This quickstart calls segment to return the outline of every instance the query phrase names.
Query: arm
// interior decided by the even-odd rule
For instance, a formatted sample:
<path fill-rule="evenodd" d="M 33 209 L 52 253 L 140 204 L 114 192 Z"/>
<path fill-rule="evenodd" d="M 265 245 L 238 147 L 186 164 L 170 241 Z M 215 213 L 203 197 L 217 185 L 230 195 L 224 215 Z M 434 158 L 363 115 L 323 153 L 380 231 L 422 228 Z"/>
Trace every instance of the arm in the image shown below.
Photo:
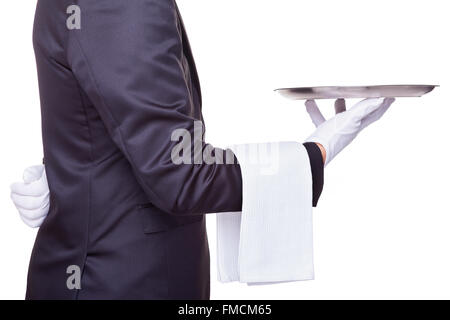
<path fill-rule="evenodd" d="M 200 106 L 194 106 L 186 82 L 187 77 L 182 68 L 183 46 L 179 31 L 175 5 L 172 0 L 144 0 L 124 3 L 120 0 L 99 0 L 95 1 L 79 1 L 83 14 L 83 25 L 81 30 L 70 31 L 68 51 L 69 63 L 81 86 L 95 105 L 113 140 L 130 162 L 136 177 L 151 202 L 166 212 L 179 215 L 218 212 L 240 211 L 242 204 L 242 181 L 240 168 L 237 163 L 231 165 L 198 163 L 192 158 L 193 165 L 175 165 L 170 156 L 179 141 L 171 141 L 171 136 L 176 130 L 183 129 L 195 138 L 197 115 L 191 110 L 200 110 Z M 213 147 L 201 140 L 200 155 Z M 223 158 L 232 151 L 214 148 L 216 155 L 221 153 Z M 312 163 L 323 161 L 309 152 L 313 169 L 318 166 Z M 323 184 L 323 172 L 321 181 L 315 184 L 320 192 Z M 315 192 L 315 204 L 321 193 Z M 194 145 L 191 150 L 198 151 Z"/>
<path fill-rule="evenodd" d="M 240 211 L 242 203 L 242 184 L 239 164 L 228 165 L 199 163 L 190 165 L 175 165 L 170 154 L 179 141 L 171 141 L 171 136 L 176 130 L 183 129 L 192 137 L 199 134 L 194 124 L 201 116 L 196 114 L 201 106 L 194 106 L 186 82 L 188 77 L 182 67 L 183 49 L 173 0 L 145 0 L 133 1 L 113 0 L 79 1 L 83 16 L 82 29 L 69 31 L 68 56 L 69 64 L 80 85 L 97 109 L 111 137 L 130 163 L 138 181 L 152 203 L 168 213 L 178 215 L 234 211 Z M 202 141 L 199 148 L 201 152 L 212 147 Z M 225 150 L 215 149 L 216 153 L 224 154 Z"/>

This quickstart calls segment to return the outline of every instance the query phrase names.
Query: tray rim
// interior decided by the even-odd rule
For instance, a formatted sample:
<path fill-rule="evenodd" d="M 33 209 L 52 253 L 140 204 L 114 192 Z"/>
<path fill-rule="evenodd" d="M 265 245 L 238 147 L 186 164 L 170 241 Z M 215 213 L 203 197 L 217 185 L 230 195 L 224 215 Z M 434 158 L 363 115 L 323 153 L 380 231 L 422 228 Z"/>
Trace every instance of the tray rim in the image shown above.
<path fill-rule="evenodd" d="M 285 98 L 292 100 L 314 100 L 337 99 L 358 99 L 363 98 L 363 94 L 361 92 L 361 96 L 357 97 L 353 96 L 345 97 L 345 95 L 341 96 L 332 96 L 328 97 L 324 96 L 320 96 L 320 94 L 327 94 L 323 92 L 314 92 L 314 90 L 327 89 L 331 91 L 342 90 L 363 90 L 367 89 L 376 91 L 376 89 L 392 89 L 399 88 L 412 89 L 416 88 L 425 91 L 419 95 L 404 95 L 400 94 L 394 96 L 399 98 L 416 97 L 421 97 L 431 92 L 441 85 L 409 84 L 396 84 L 394 85 L 370 85 L 348 86 L 343 85 L 339 86 L 322 86 L 300 87 L 283 88 L 275 89 L 274 92 L 276 92 Z M 295 93 L 299 95 L 303 94 L 295 91 L 307 91 L 310 90 L 310 92 L 305 92 L 303 93 L 312 95 L 317 94 L 317 97 L 295 97 Z M 380 95 L 381 98 L 384 95 Z M 370 97 L 370 94 L 367 95 Z"/>
<path fill-rule="evenodd" d="M 285 87 L 276 89 L 273 91 L 281 91 L 298 89 L 302 89 L 323 88 L 370 88 L 391 87 L 430 87 L 437 88 L 441 86 L 439 85 L 432 85 L 418 84 L 404 85 L 400 85 L 396 84 L 398 85 L 360 85 L 356 86 L 350 85 L 328 86 L 317 86 L 295 87 Z"/>

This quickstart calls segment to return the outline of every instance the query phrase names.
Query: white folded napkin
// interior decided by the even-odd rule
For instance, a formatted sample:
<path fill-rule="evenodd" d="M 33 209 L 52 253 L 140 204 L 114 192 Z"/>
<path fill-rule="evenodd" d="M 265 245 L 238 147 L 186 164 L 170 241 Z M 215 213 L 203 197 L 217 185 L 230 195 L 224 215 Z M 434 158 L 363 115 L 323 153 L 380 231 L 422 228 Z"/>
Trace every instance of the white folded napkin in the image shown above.
<path fill-rule="evenodd" d="M 242 212 L 217 214 L 218 277 L 221 282 L 239 281 L 250 284 L 264 284 L 280 282 L 312 280 L 314 276 L 312 230 L 312 180 L 310 162 L 307 152 L 303 145 L 295 142 L 284 142 L 243 145 L 231 147 L 241 165 L 243 184 L 243 203 Z"/>

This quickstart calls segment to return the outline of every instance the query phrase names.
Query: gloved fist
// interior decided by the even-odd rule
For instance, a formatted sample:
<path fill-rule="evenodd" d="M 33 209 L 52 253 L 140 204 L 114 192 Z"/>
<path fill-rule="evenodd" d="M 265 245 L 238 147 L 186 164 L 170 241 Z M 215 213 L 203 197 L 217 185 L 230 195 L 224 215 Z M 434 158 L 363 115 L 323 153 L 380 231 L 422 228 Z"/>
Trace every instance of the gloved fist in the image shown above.
<path fill-rule="evenodd" d="M 21 218 L 27 225 L 33 228 L 40 227 L 47 215 L 49 210 L 49 188 L 47 183 L 47 179 L 44 166 L 42 165 L 27 168 L 24 172 L 23 177 L 23 182 L 18 182 L 11 185 L 11 196 L 12 200 L 19 212 Z"/>
<path fill-rule="evenodd" d="M 326 152 L 326 160 L 325 165 L 328 165 L 334 157 L 353 141 L 356 136 L 365 128 L 382 117 L 395 100 L 394 98 L 380 98 L 376 99 L 367 99 L 358 103 L 348 111 L 346 111 L 345 99 L 338 99 L 335 104 L 336 116 L 327 121 L 325 119 L 314 100 L 308 100 L 306 103 L 307 110 L 310 115 L 313 122 L 318 129 L 305 141 L 321 144 L 324 148 Z"/>

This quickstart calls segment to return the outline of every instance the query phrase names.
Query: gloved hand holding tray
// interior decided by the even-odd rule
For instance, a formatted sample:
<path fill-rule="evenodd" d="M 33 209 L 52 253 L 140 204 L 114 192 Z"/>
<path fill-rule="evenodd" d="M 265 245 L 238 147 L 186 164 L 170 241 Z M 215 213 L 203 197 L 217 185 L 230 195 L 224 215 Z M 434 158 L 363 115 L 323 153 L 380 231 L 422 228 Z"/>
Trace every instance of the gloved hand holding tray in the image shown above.
<path fill-rule="evenodd" d="M 375 98 L 417 97 L 420 97 L 432 91 L 439 86 L 433 85 L 379 85 L 377 86 L 333 86 L 311 87 L 286 88 L 274 90 L 283 96 L 293 100 L 305 100 L 328 99 Z"/>

